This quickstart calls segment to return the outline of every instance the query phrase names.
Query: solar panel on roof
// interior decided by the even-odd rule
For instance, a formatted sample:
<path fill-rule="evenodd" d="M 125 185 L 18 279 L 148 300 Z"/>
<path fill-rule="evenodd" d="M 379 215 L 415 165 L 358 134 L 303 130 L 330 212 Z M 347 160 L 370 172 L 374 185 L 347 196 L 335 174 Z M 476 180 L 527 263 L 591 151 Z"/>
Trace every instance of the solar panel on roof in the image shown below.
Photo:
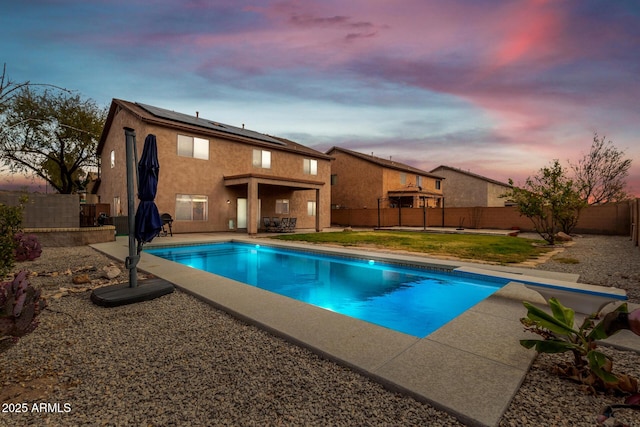
<path fill-rule="evenodd" d="M 254 139 L 282 146 L 287 146 L 284 142 L 260 133 L 245 129 L 227 125 L 223 125 L 206 119 L 192 116 L 140 103 L 136 104 L 155 116 L 161 118 L 196 126 L 214 130 L 248 138 Z"/>

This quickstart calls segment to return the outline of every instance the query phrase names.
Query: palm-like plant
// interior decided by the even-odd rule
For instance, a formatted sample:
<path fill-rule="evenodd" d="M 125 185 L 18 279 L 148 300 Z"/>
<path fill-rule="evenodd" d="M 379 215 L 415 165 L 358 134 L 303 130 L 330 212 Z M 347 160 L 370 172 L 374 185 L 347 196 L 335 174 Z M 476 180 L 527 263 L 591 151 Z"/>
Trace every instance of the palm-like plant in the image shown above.
<path fill-rule="evenodd" d="M 543 339 L 526 339 L 520 341 L 521 345 L 529 349 L 533 348 L 540 353 L 556 353 L 571 352 L 573 356 L 573 364 L 558 365 L 559 374 L 584 384 L 594 390 L 614 390 L 626 393 L 634 393 L 638 391 L 638 383 L 636 379 L 626 375 L 613 373 L 613 362 L 611 358 L 597 349 L 596 341 L 604 339 L 612 335 L 622 328 L 614 325 L 610 320 L 628 316 L 627 304 L 622 304 L 610 313 L 601 321 L 597 322 L 599 318 L 599 313 L 593 314 L 587 317 L 577 329 L 575 325 L 575 312 L 570 308 L 564 307 L 556 298 L 550 298 L 549 303 L 551 314 L 527 302 L 523 302 L 528 311 L 526 318 L 522 318 L 521 322 L 528 331 L 540 335 Z"/>

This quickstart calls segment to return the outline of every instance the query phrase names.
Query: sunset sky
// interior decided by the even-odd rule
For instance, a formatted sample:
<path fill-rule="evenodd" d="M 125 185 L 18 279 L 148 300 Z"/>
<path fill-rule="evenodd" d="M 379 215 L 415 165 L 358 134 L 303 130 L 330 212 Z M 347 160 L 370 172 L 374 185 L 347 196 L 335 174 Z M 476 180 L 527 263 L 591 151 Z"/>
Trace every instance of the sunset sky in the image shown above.
<path fill-rule="evenodd" d="M 295 140 L 323 152 L 334 145 L 403 162 L 428 171 L 440 165 L 457 167 L 504 182 L 511 178 L 518 184 L 555 159 L 575 162 L 588 152 L 595 132 L 609 139 L 633 161 L 628 191 L 640 197 L 640 3 L 636 0 L 337 0 L 310 1 L 182 0 L 30 0 L 5 2 L 0 7 L 0 63 L 6 63 L 8 77 L 17 82 L 49 83 L 74 90 L 106 107 L 114 97 L 149 104 L 217 121 Z M 0 189 L 17 179 L 0 175 Z"/>

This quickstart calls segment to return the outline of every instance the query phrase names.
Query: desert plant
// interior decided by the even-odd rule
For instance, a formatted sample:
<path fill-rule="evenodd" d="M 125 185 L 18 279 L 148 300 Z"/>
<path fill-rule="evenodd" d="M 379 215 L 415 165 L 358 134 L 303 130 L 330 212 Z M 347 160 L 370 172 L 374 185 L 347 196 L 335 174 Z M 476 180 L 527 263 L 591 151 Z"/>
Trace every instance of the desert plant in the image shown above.
<path fill-rule="evenodd" d="M 521 322 L 528 331 L 540 335 L 543 339 L 528 339 L 520 341 L 521 345 L 529 349 L 533 348 L 540 353 L 558 353 L 569 352 L 573 353 L 573 364 L 558 364 L 557 369 L 559 374 L 586 385 L 592 390 L 611 390 L 626 393 L 634 393 L 638 391 L 638 383 L 636 379 L 623 374 L 616 374 L 612 372 L 613 362 L 610 357 L 597 350 L 596 341 L 609 337 L 605 323 L 599 320 L 599 313 L 588 316 L 577 330 L 574 325 L 575 313 L 572 309 L 565 307 L 555 298 L 550 298 L 549 303 L 552 315 L 528 302 L 522 302 L 528 311 L 526 318 L 522 318 Z M 628 312 L 626 304 L 622 304 L 613 311 L 614 315 Z"/>
<path fill-rule="evenodd" d="M 36 318 L 46 305 L 46 301 L 41 298 L 40 291 L 34 288 L 29 282 L 26 271 L 20 271 L 13 280 L 0 283 L 0 342 L 13 339 L 14 340 L 34 330 L 38 323 Z"/>
<path fill-rule="evenodd" d="M 20 262 L 27 261 L 32 261 L 41 256 L 42 250 L 41 245 L 36 236 L 32 234 L 25 234 L 21 232 L 17 232 L 14 237 L 16 247 L 15 250 L 15 261 Z"/>
<path fill-rule="evenodd" d="M 10 206 L 0 203 L 0 279 L 4 278 L 5 275 L 10 272 L 14 265 L 15 261 L 15 253 L 16 243 L 14 237 L 21 227 L 24 205 L 27 201 L 26 195 L 20 198 L 17 206 Z"/>

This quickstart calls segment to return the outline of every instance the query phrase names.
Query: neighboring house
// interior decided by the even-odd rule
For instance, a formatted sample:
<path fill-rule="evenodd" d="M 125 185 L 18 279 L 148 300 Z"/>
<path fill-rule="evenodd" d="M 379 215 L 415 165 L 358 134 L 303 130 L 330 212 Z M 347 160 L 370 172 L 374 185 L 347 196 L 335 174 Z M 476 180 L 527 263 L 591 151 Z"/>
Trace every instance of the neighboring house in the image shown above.
<path fill-rule="evenodd" d="M 160 168 L 158 189 L 155 201 L 160 213 L 169 213 L 174 219 L 173 230 L 177 232 L 211 232 L 233 230 L 245 230 L 251 235 L 263 228 L 263 217 L 296 217 L 297 228 L 310 228 L 318 231 L 330 226 L 330 156 L 291 141 L 240 128 L 218 123 L 201 117 L 183 114 L 143 104 L 113 99 L 98 147 L 98 154 L 101 160 L 101 181 L 97 191 L 102 203 L 111 203 L 111 215 L 127 215 L 125 135 L 124 128 L 132 128 L 136 134 L 137 156 L 140 157 L 146 136 L 152 134 L 156 135 Z"/>
<path fill-rule="evenodd" d="M 333 147 L 326 153 L 333 158 L 331 168 L 331 203 L 333 209 L 348 208 L 356 209 L 365 208 L 378 208 L 397 207 L 418 208 L 423 206 L 434 207 L 441 206 L 442 196 L 442 177 L 392 160 L 384 159 L 338 147 Z"/>
<path fill-rule="evenodd" d="M 510 204 L 507 198 L 500 197 L 511 189 L 511 185 L 453 167 L 441 165 L 430 171 L 447 179 L 444 189 L 445 203 L 446 207 L 502 207 Z"/>

